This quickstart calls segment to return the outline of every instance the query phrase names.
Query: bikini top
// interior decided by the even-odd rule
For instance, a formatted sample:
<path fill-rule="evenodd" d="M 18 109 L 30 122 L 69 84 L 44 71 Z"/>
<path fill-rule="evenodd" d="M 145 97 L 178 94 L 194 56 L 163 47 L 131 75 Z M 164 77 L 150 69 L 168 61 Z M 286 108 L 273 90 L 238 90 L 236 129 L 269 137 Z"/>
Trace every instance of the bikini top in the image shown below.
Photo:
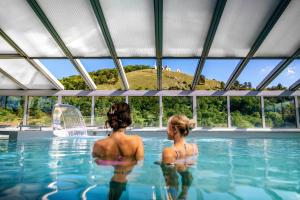
<path fill-rule="evenodd" d="M 192 156 L 199 154 L 197 153 L 197 149 L 196 144 L 192 144 L 193 150 Z M 176 154 L 176 160 L 180 159 L 180 151 L 179 151 L 174 147 L 173 147 Z M 184 145 L 185 152 L 187 152 L 187 145 L 185 142 Z"/>

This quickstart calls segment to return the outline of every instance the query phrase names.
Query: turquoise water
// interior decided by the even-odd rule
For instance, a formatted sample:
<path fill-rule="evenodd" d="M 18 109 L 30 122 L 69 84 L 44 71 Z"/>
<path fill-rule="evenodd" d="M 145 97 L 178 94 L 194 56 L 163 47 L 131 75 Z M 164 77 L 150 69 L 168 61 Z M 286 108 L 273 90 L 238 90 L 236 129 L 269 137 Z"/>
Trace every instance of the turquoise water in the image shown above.
<path fill-rule="evenodd" d="M 121 191 L 121 199 L 168 199 L 167 191 L 179 196 L 183 188 L 187 191 L 186 199 L 207 199 L 216 200 L 221 199 L 256 200 L 300 200 L 300 139 L 207 139 L 191 137 L 188 141 L 197 143 L 200 151 L 197 164 L 188 169 L 188 176 L 191 183 L 187 185 L 182 183 L 182 175 L 174 171 L 172 179 L 178 180 L 178 188 L 165 188 L 165 180 L 161 167 L 153 162 L 160 160 L 160 153 L 163 148 L 172 144 L 163 137 L 144 137 L 145 151 L 145 159 L 143 164 L 136 165 L 127 176 L 128 182 Z M 110 188 L 110 180 L 113 175 L 113 166 L 99 166 L 94 163 L 90 153 L 92 145 L 100 137 L 91 137 L 89 138 L 59 138 L 30 141 L 22 141 L 16 142 L 0 141 L 0 199 L 107 199 Z"/>

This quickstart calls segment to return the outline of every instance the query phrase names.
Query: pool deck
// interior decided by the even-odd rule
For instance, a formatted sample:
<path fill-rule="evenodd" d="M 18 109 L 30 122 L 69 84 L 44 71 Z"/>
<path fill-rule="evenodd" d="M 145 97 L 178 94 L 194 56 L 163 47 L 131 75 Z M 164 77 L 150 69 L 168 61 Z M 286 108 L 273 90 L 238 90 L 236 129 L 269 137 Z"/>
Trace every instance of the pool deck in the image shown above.
<path fill-rule="evenodd" d="M 213 128 L 209 129 L 199 128 L 191 130 L 190 137 L 211 138 L 256 138 L 260 139 L 285 138 L 300 138 L 300 129 L 282 129 L 260 128 L 250 128 L 246 129 L 230 128 Z M 7 140 L 9 135 L 9 140 L 20 140 L 37 139 L 52 138 L 54 137 L 52 128 L 43 128 L 43 130 L 35 130 L 29 129 L 20 131 L 18 128 L 6 128 L 0 130 L 0 135 L 3 140 Z M 147 137 L 152 137 L 164 135 L 166 134 L 166 128 L 145 128 L 141 129 L 127 129 L 128 134 L 136 134 Z M 99 129 L 96 127 L 88 127 L 88 135 L 97 137 L 98 136 L 106 136 L 111 130 L 105 129 Z"/>

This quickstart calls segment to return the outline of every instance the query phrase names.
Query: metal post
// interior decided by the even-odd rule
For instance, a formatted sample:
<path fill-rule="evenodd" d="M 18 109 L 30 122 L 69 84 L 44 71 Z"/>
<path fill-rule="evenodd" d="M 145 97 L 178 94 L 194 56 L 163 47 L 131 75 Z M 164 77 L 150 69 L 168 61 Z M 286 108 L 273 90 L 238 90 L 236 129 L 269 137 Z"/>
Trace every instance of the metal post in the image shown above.
<path fill-rule="evenodd" d="M 227 124 L 228 128 L 231 128 L 231 120 L 230 105 L 230 96 L 227 96 Z"/>
<path fill-rule="evenodd" d="M 125 103 L 129 104 L 128 101 L 129 103 L 128 97 L 129 96 L 125 96 Z"/>
<path fill-rule="evenodd" d="M 295 96 L 295 102 L 294 100 L 295 104 L 295 108 L 296 112 L 295 111 L 296 119 L 296 124 L 297 128 L 300 128 L 300 122 L 299 109 L 299 105 L 298 98 L 299 97 Z"/>
<path fill-rule="evenodd" d="M 162 96 L 159 96 L 159 128 L 162 128 L 163 126 L 163 109 Z"/>
<path fill-rule="evenodd" d="M 193 103 L 193 118 L 195 121 L 195 127 L 199 126 L 197 124 L 197 97 L 195 96 L 192 97 Z"/>
<path fill-rule="evenodd" d="M 62 103 L 62 96 L 58 96 L 57 103 L 60 104 Z"/>
<path fill-rule="evenodd" d="M 24 106 L 23 119 L 23 126 L 26 126 L 27 125 L 28 113 L 28 106 L 29 102 L 27 101 L 29 101 L 29 97 L 27 96 L 23 97 L 25 98 Z"/>
<path fill-rule="evenodd" d="M 262 123 L 262 127 L 265 128 L 266 128 L 265 115 L 264 101 L 264 97 L 262 96 L 260 97 L 261 105 L 261 109 Z"/>
<path fill-rule="evenodd" d="M 91 126 L 94 126 L 95 110 L 95 96 L 92 96 L 91 112 Z"/>

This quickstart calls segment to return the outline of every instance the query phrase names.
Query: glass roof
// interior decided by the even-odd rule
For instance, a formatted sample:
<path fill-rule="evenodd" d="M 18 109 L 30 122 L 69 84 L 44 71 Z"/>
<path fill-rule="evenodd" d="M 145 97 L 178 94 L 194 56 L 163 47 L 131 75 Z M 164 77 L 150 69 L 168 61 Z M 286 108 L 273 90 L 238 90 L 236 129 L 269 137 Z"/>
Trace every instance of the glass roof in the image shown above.
<path fill-rule="evenodd" d="M 144 0 L 95 0 L 96 4 L 85 0 L 75 0 L 71 2 L 67 0 L 36 0 L 36 5 L 24 0 L 0 0 L 0 68 L 5 71 L 0 77 L 0 89 L 64 89 L 59 83 L 58 78 L 67 91 L 69 88 L 86 90 L 95 89 L 98 83 L 104 80 L 103 76 L 95 76 L 95 71 L 101 71 L 107 78 L 116 73 L 118 77 L 118 86 L 100 87 L 96 88 L 109 90 L 129 88 L 134 89 L 148 88 L 147 89 L 165 88 L 165 74 L 159 75 L 159 70 L 151 69 L 156 67 L 155 62 L 160 66 L 160 58 L 164 63 L 171 63 L 173 70 L 180 74 L 175 79 L 184 74 L 189 74 L 184 89 L 189 89 L 191 84 L 193 89 L 204 90 L 222 90 L 224 84 L 228 82 L 229 76 L 234 78 L 229 82 L 250 82 L 253 88 L 268 76 L 279 60 L 289 58 L 296 52 L 300 53 L 300 1 L 287 1 L 285 6 L 285 1 L 275 0 L 233 0 L 227 1 L 223 10 L 217 0 L 192 0 L 188 1 L 172 0 L 162 0 L 162 10 L 154 6 L 154 1 Z M 287 88 L 299 79 L 298 68 L 298 61 L 294 61 L 279 74 L 269 77 L 268 81 L 273 81 L 269 87 L 280 83 Z M 155 74 L 151 76 L 143 75 L 138 78 L 150 83 L 149 87 L 143 87 L 133 83 L 134 77 L 126 77 L 133 74 L 126 69 L 126 65 L 139 65 L 138 59 L 147 59 L 146 65 Z M 254 43 L 263 30 L 268 33 L 257 50 L 253 57 L 249 57 L 250 61 L 241 71 L 240 76 L 234 76 L 235 68 L 242 59 L 251 51 Z M 194 82 L 198 79 L 198 75 L 207 79 L 218 81 L 218 89 L 195 86 Z M 274 16 L 275 10 L 282 14 L 270 30 L 265 26 L 270 19 L 278 19 Z M 79 68 L 79 74 L 74 61 L 82 61 L 83 68 Z M 282 78 L 287 73 L 292 74 L 295 70 L 295 78 Z M 262 59 L 268 60 L 273 59 L 275 63 L 267 66 Z M 41 60 L 49 71 L 35 62 Z M 107 67 L 114 70 L 108 73 L 103 71 Z M 47 20 L 51 23 L 54 29 L 46 23 L 41 22 Z M 191 60 L 196 62 L 191 65 L 184 65 Z M 56 33 L 61 40 L 52 38 Z M 162 45 L 162 53 L 156 50 Z M 72 54 L 65 55 L 62 49 Z M 103 13 L 104 19 L 96 15 Z M 68 63 L 61 66 L 59 62 Z M 40 16 L 35 13 L 46 13 Z M 258 70 L 263 73 L 257 75 Z M 102 10 L 97 6 L 98 2 Z"/>

